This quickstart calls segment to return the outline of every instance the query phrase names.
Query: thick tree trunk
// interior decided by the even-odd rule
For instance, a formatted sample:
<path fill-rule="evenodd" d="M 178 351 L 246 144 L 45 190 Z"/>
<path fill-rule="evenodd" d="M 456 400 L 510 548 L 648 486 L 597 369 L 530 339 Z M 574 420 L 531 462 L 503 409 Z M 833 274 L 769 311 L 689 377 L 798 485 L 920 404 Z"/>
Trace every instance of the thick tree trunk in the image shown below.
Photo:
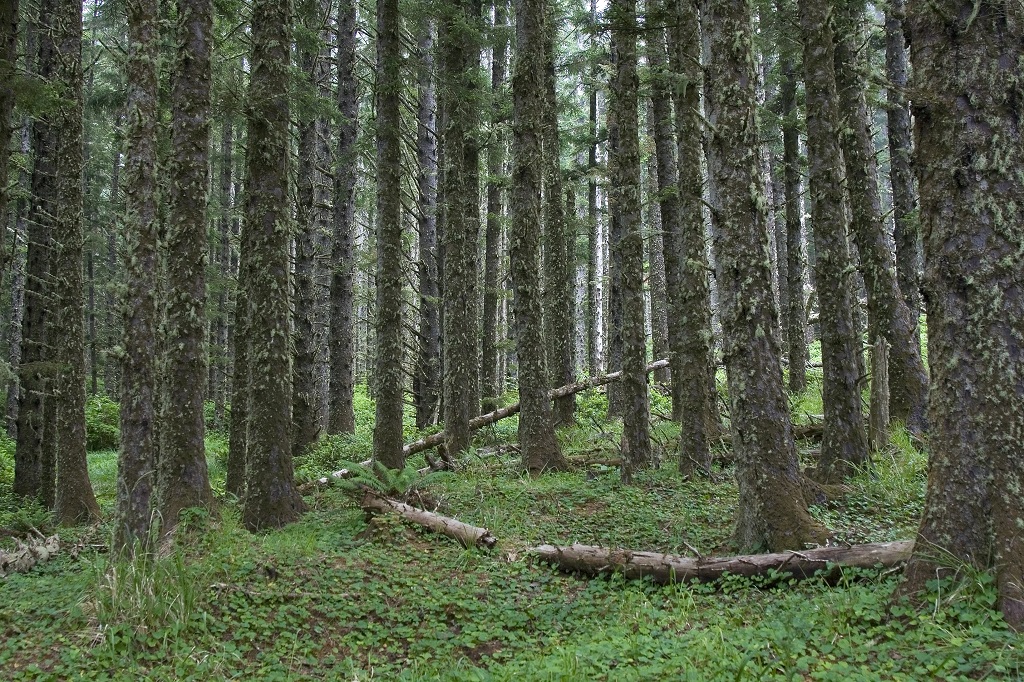
<path fill-rule="evenodd" d="M 85 408 L 86 396 L 85 389 L 82 255 L 84 246 L 82 173 L 83 169 L 82 142 L 83 127 L 82 16 L 80 3 L 75 0 L 58 0 L 54 8 L 54 23 L 50 28 L 56 65 L 53 78 L 67 89 L 53 115 L 53 123 L 56 134 L 55 210 L 50 271 L 55 332 L 50 338 L 57 373 L 53 393 L 56 415 L 55 432 L 56 461 L 55 518 L 60 524 L 68 525 L 98 520 L 100 513 L 89 479 L 86 455 Z"/>
<path fill-rule="evenodd" d="M 559 29 L 554 6 L 549 4 L 544 39 L 543 89 L 541 100 L 541 114 L 544 175 L 543 185 L 544 207 L 544 244 L 543 248 L 544 290 L 543 315 L 549 374 L 552 385 L 561 385 L 573 382 L 575 374 L 572 343 L 573 297 L 572 289 L 575 265 L 571 224 L 564 211 L 561 160 L 561 140 L 558 124 L 557 77 L 555 70 L 555 47 Z M 570 424 L 574 420 L 575 402 L 572 397 L 567 397 L 553 404 L 553 415 L 556 425 Z"/>
<path fill-rule="evenodd" d="M 751 5 L 743 0 L 705 0 L 701 20 L 709 47 L 707 116 L 713 127 L 708 167 L 719 196 L 713 224 L 716 247 L 716 268 L 724 343 L 723 354 L 728 376 L 739 505 L 735 536 L 737 546 L 745 550 L 765 548 L 774 551 L 798 548 L 823 538 L 824 530 L 808 515 L 781 371 L 779 343 L 770 330 L 775 314 L 766 249 L 765 212 L 758 167 L 754 60 L 752 54 Z"/>
<path fill-rule="evenodd" d="M 659 199 L 661 208 L 668 307 L 668 338 L 673 379 L 672 388 L 673 419 L 682 425 L 677 465 L 682 472 L 708 464 L 710 459 L 708 442 L 719 433 L 707 262 L 704 244 L 704 227 L 701 197 L 702 186 L 698 83 L 702 77 L 699 60 L 699 25 L 696 5 L 673 0 L 668 7 L 661 2 L 650 2 L 655 19 L 664 17 L 674 49 L 667 56 L 663 34 L 659 31 L 648 36 L 648 58 L 655 72 L 652 84 L 652 111 L 655 121 L 655 143 L 658 166 Z M 673 88 L 666 67 L 666 60 L 672 72 L 686 78 L 687 86 L 677 83 Z M 676 147 L 672 146 L 673 127 L 668 102 L 669 94 L 675 107 Z"/>
<path fill-rule="evenodd" d="M 128 5 L 129 57 L 126 67 L 127 91 L 128 151 L 126 155 L 124 222 L 129 253 L 124 294 L 123 344 L 126 351 L 122 357 L 120 415 L 121 439 L 118 466 L 116 518 L 113 547 L 131 552 L 136 542 L 145 547 L 150 537 L 151 503 L 156 455 L 155 439 L 157 374 L 157 307 L 156 295 L 158 271 L 157 158 L 158 126 L 159 14 L 158 0 L 146 0 Z"/>
<path fill-rule="evenodd" d="M 555 435 L 551 404 L 547 396 L 548 376 L 542 330 L 542 295 L 538 273 L 540 244 L 542 141 L 541 137 L 546 4 L 545 0 L 515 0 L 517 52 L 513 68 L 513 99 L 514 103 L 512 195 L 510 234 L 510 265 L 514 299 L 514 331 L 519 369 L 519 394 L 523 409 L 519 423 L 519 437 L 524 467 L 532 474 L 567 468 Z"/>
<path fill-rule="evenodd" d="M 290 217 L 288 172 L 289 128 L 288 92 L 290 59 L 291 19 L 289 4 L 271 0 L 255 0 L 251 23 L 252 43 L 252 71 L 248 95 L 250 104 L 247 124 L 249 149 L 263 152 L 246 155 L 245 231 L 251 234 L 245 240 L 250 249 L 247 334 L 250 395 L 245 494 L 241 522 L 250 530 L 280 527 L 299 518 L 306 507 L 293 481 L 291 418 L 292 392 L 290 365 L 288 241 Z"/>
<path fill-rule="evenodd" d="M 332 263 L 329 353 L 330 361 L 328 433 L 353 433 L 355 429 L 353 398 L 354 394 L 355 326 L 353 318 L 355 261 L 355 193 L 358 156 L 356 141 L 358 126 L 358 81 L 355 73 L 356 57 L 356 0 L 339 0 L 337 25 L 338 45 L 337 51 L 339 124 L 334 180 L 334 217 L 331 259 Z"/>
<path fill-rule="evenodd" d="M 0 4 L 0 224 L 6 224 L 7 211 L 9 202 L 8 177 L 8 167 L 11 146 L 10 141 L 14 127 L 12 117 L 15 101 L 15 93 L 14 89 L 18 46 L 19 0 L 11 0 Z M 6 239 L 0 239 L 0 278 L 4 275 L 13 255 L 6 252 Z"/>
<path fill-rule="evenodd" d="M 878 172 L 868 107 L 865 98 L 866 84 L 858 52 L 863 41 L 863 11 L 850 6 L 844 9 L 835 53 L 840 109 L 846 115 L 841 127 L 844 132 L 841 138 L 846 165 L 848 189 L 852 208 L 852 231 L 858 252 L 868 299 L 868 338 L 873 341 L 882 335 L 890 342 L 889 369 L 893 417 L 902 421 L 914 432 L 923 432 L 926 426 L 925 412 L 928 389 L 928 379 L 921 357 L 917 318 L 908 308 L 899 288 L 892 249 L 885 234 L 877 176 Z"/>
<path fill-rule="evenodd" d="M 918 178 L 925 249 L 929 363 L 931 367 L 929 481 L 917 548 L 908 570 L 907 591 L 919 590 L 937 575 L 951 575 L 961 562 L 994 572 L 999 609 L 1010 626 L 1024 631 L 1024 460 L 1021 456 L 1020 436 L 1024 431 L 1024 229 L 1024 147 L 1021 103 L 1024 98 L 1022 14 L 1005 3 L 945 0 L 912 3 L 908 19 L 917 94 L 914 99 Z"/>
<path fill-rule="evenodd" d="M 484 258 L 481 384 L 484 410 L 494 409 L 501 392 L 499 377 L 498 341 L 500 292 L 504 290 L 500 281 L 500 244 L 504 213 L 503 193 L 506 189 L 503 182 L 506 151 L 506 139 L 500 125 L 507 116 L 505 100 L 509 34 L 506 25 L 508 0 L 497 0 L 494 5 L 494 20 L 492 31 L 494 42 L 491 59 L 491 120 L 492 138 L 488 147 L 486 191 L 487 211 L 485 235 L 485 254 Z"/>
<path fill-rule="evenodd" d="M 454 0 L 446 7 L 439 31 L 439 81 L 443 83 L 441 108 L 445 113 L 442 131 L 445 163 L 441 180 L 441 193 L 444 203 L 444 288 L 443 292 L 444 394 L 444 418 L 448 452 L 455 454 L 466 450 L 470 444 L 469 419 L 478 409 L 472 387 L 478 368 L 476 349 L 477 338 L 476 295 L 478 235 L 479 221 L 478 143 L 479 111 L 476 103 L 479 62 L 478 6 L 474 8 L 475 0 Z"/>
<path fill-rule="evenodd" d="M 192 507 L 212 508 L 213 498 L 209 482 L 205 452 L 204 402 L 206 373 L 205 282 L 207 218 L 207 189 L 212 40 L 212 0 L 178 0 L 177 52 L 173 78 L 172 147 L 166 253 L 168 291 L 166 296 L 165 387 L 160 429 L 161 444 L 157 480 L 159 506 L 164 533 L 174 528 L 181 510 Z"/>
<path fill-rule="evenodd" d="M 922 260 L 921 256 L 920 225 L 917 213 L 917 199 L 911 162 L 912 150 L 911 122 L 907 91 L 909 67 L 903 23 L 906 0 L 890 0 L 885 17 L 885 44 L 887 85 L 886 89 L 887 107 L 887 134 L 890 157 L 890 179 L 892 194 L 896 271 L 900 290 L 909 309 L 919 338 L 918 319 L 922 310 L 920 271 Z"/>
<path fill-rule="evenodd" d="M 825 478 L 844 475 L 846 466 L 864 464 L 869 457 L 863 421 L 857 356 L 861 354 L 861 342 L 855 331 L 852 314 L 855 298 L 847 233 L 848 221 L 844 209 L 843 157 L 839 142 L 840 124 L 834 67 L 833 33 L 829 17 L 829 3 L 823 0 L 800 0 L 799 9 L 804 48 L 804 61 L 807 102 L 808 153 L 810 169 L 810 190 L 812 197 L 812 224 L 816 252 L 815 283 L 819 304 L 824 374 L 822 391 L 825 417 L 825 435 L 822 447 L 820 471 Z"/>
<path fill-rule="evenodd" d="M 909 559 L 914 544 L 911 540 L 893 542 L 819 548 L 810 550 L 726 557 L 691 558 L 676 555 L 576 544 L 566 547 L 543 545 L 530 549 L 529 553 L 566 571 L 592 575 L 620 574 L 629 579 L 647 578 L 659 584 L 669 584 L 688 581 L 714 581 L 723 578 L 726 574 L 751 577 L 766 575 L 772 572 L 800 578 L 806 578 L 824 573 L 830 576 L 839 575 L 844 568 L 862 568 L 891 567 L 901 565 Z"/>
<path fill-rule="evenodd" d="M 298 231 L 295 240 L 295 289 L 293 383 L 293 453 L 300 456 L 318 439 L 325 424 L 321 410 L 325 399 L 320 393 L 319 376 L 327 360 L 323 323 L 328 314 L 329 295 L 321 289 L 329 255 L 324 249 L 325 236 L 331 231 L 331 182 L 324 170 L 331 168 L 330 131 L 329 122 L 325 116 L 318 115 L 299 122 L 299 158 L 297 200 Z M 300 65 L 312 91 L 325 101 L 331 98 L 329 17 L 331 9 L 330 0 L 311 0 L 303 6 L 303 21 L 312 35 L 318 35 L 316 50 L 301 49 Z"/>
<path fill-rule="evenodd" d="M 455 539 L 467 548 L 480 547 L 493 550 L 498 540 L 488 529 L 473 526 L 445 516 L 413 507 L 407 504 L 378 495 L 370 491 L 366 491 L 360 505 L 364 510 L 385 513 L 396 513 L 405 519 L 434 531 Z"/>
<path fill-rule="evenodd" d="M 401 72 L 402 53 L 401 36 L 401 17 L 397 0 L 377 0 L 377 212 L 376 335 L 377 347 L 375 368 L 376 418 L 373 439 L 373 458 L 392 469 L 404 468 L 402 450 L 403 374 L 399 369 L 403 364 L 402 285 L 402 268 L 403 254 L 401 212 L 400 98 L 403 87 Z"/>
<path fill-rule="evenodd" d="M 622 235 L 617 245 L 621 271 L 621 290 L 623 313 L 621 334 L 623 379 L 621 395 L 624 421 L 622 479 L 628 484 L 637 470 L 650 466 L 652 457 L 649 429 L 650 424 L 646 364 L 646 335 L 644 293 L 644 254 L 640 200 L 641 170 L 639 141 L 637 53 L 636 44 L 636 0 L 613 0 L 609 8 L 612 33 L 612 61 L 615 67 L 610 89 L 609 119 L 616 130 L 609 132 L 618 142 L 612 147 L 609 162 L 612 209 L 617 218 Z"/>
<path fill-rule="evenodd" d="M 422 29 L 418 46 L 420 58 L 419 97 L 417 120 L 418 208 L 417 220 L 419 245 L 418 283 L 419 299 L 418 354 L 413 384 L 417 428 L 424 428 L 436 421 L 439 402 L 440 378 L 440 319 L 438 307 L 437 180 L 438 176 L 437 137 L 436 123 L 437 117 L 434 77 L 434 22 L 428 22 Z"/>

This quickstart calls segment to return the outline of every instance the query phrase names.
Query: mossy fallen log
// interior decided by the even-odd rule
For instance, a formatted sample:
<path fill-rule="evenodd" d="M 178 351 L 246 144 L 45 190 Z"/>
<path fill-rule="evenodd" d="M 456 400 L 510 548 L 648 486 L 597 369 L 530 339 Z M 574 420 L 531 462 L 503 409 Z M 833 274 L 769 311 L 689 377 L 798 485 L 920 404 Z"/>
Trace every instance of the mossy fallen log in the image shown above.
<path fill-rule="evenodd" d="M 417 508 L 412 506 L 377 494 L 369 490 L 365 493 L 360 506 L 365 510 L 384 513 L 395 513 L 407 520 L 457 540 L 465 547 L 483 547 L 491 550 L 497 543 L 497 538 L 487 529 L 478 527 L 438 514 Z"/>
<path fill-rule="evenodd" d="M 879 566 L 890 567 L 906 562 L 910 557 L 914 541 L 898 541 L 882 543 L 824 547 L 810 550 L 724 557 L 692 558 L 668 554 L 576 544 L 565 547 L 543 545 L 530 549 L 529 553 L 565 571 L 594 575 L 619 573 L 630 579 L 649 577 L 659 584 L 689 581 L 715 581 L 727 574 L 746 576 L 767 575 L 771 570 L 803 579 L 825 570 L 834 571 L 841 567 L 871 568 Z"/>

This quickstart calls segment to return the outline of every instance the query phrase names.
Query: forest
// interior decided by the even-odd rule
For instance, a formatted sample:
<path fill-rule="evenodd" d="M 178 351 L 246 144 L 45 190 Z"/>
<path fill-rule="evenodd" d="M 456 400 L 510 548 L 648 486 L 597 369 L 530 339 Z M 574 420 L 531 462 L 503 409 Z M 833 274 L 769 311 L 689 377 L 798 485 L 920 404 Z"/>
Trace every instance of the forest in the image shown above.
<path fill-rule="evenodd" d="M 0 397 L 0 678 L 14 680 L 926 680 L 1024 679 L 1024 113 L 1024 4 L 1009 0 L 0 0 Z"/>

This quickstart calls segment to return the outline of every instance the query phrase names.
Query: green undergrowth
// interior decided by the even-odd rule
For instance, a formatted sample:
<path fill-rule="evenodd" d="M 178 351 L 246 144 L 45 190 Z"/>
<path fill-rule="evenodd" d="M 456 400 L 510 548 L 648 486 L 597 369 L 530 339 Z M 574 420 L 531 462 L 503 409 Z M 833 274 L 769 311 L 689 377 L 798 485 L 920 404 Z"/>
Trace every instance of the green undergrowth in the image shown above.
<path fill-rule="evenodd" d="M 935 584 L 922 606 L 891 601 L 899 576 L 894 571 L 845 571 L 837 581 L 727 578 L 718 584 L 657 586 L 646 581 L 568 576 L 533 560 L 527 549 L 539 543 L 585 543 L 690 555 L 728 552 L 737 499 L 733 470 L 722 457 L 707 477 L 680 478 L 671 456 L 678 429 L 656 417 L 652 428 L 661 440 L 662 467 L 640 473 L 634 486 L 622 486 L 614 464 L 622 425 L 605 421 L 603 396 L 579 397 L 579 424 L 558 434 L 573 471 L 530 478 L 519 469 L 513 418 L 480 433 L 455 474 L 418 478 L 422 455 L 389 481 L 413 490 L 409 501 L 490 529 L 501 541 L 495 551 L 471 550 L 390 517 L 367 518 L 345 489 L 314 485 L 315 477 L 369 454 L 366 413 L 355 435 L 325 440 L 298 461 L 310 510 L 299 522 L 278 531 L 252 536 L 240 527 L 236 502 L 223 497 L 217 516 L 191 514 L 171 551 L 133 561 L 116 560 L 102 550 L 111 525 L 62 532 L 67 550 L 29 573 L 0 578 L 0 669 L 5 680 L 511 680 L 901 680 L 1020 679 L 1024 672 L 1020 637 L 1009 632 L 993 609 L 995 590 L 989 575 L 964 569 L 957 579 Z M 812 510 L 843 541 L 876 541 L 912 537 L 924 490 L 925 458 L 904 431 L 895 429 L 891 447 L 849 482 L 846 498 Z M 0 527 L 11 529 L 47 522 L 45 511 L 13 503 L 4 473 L 6 445 L 0 441 Z M 111 514 L 115 456 L 110 450 L 90 454 L 91 474 L 107 519 Z M 223 476 L 224 439 L 213 433 L 207 443 L 215 488 Z"/>

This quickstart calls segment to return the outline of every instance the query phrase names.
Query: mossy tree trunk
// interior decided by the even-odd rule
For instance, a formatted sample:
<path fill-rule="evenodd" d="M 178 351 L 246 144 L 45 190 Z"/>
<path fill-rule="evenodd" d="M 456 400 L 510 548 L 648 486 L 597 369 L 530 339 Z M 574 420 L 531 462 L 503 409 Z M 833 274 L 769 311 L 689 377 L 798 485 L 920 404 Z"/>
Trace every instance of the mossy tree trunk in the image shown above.
<path fill-rule="evenodd" d="M 598 147 L 598 99 L 597 86 L 593 83 L 589 97 L 589 129 L 590 139 L 587 172 L 588 176 L 587 203 L 588 240 L 587 283 L 587 309 L 585 322 L 587 339 L 588 370 L 591 376 L 598 376 L 603 370 L 603 294 L 603 241 L 602 227 L 598 210 L 597 155 Z"/>
<path fill-rule="evenodd" d="M 640 201 L 641 169 L 639 145 L 636 0 L 614 0 L 609 7 L 611 30 L 613 73 L 610 90 L 609 119 L 617 130 L 609 132 L 618 140 L 611 150 L 609 161 L 610 198 L 622 235 L 617 245 L 620 264 L 623 317 L 622 331 L 622 401 L 624 421 L 622 479 L 628 483 L 635 472 L 651 464 L 650 422 L 646 365 L 646 336 L 644 290 L 644 252 Z"/>
<path fill-rule="evenodd" d="M 56 373 L 53 395 L 56 415 L 54 444 L 56 449 L 55 519 L 61 524 L 68 525 L 98 520 L 100 513 L 89 479 L 86 456 L 85 411 L 85 334 L 83 316 L 83 280 L 82 269 L 84 242 L 82 173 L 83 169 L 83 120 L 82 21 L 81 4 L 75 0 L 58 0 L 54 8 L 52 25 L 48 27 L 53 44 L 54 82 L 61 84 L 62 96 L 52 115 L 56 133 L 54 218 L 50 267 L 52 294 L 50 301 L 55 311 L 53 332 L 50 336 Z"/>
<path fill-rule="evenodd" d="M 0 4 L 0 223 L 6 224 L 7 209 L 9 202 L 8 175 L 8 165 L 11 147 L 10 143 L 13 126 L 12 116 L 15 102 L 15 80 L 18 40 L 19 8 L 19 0 L 11 0 Z M 4 274 L 13 254 L 6 253 L 6 240 L 0 240 L 0 275 Z"/>
<path fill-rule="evenodd" d="M 751 7 L 745 0 L 705 0 L 701 20 L 709 47 L 707 116 L 712 127 L 708 161 L 718 195 L 714 229 L 717 275 L 725 361 L 728 377 L 739 502 L 735 541 L 741 551 L 759 549 L 774 551 L 803 548 L 804 543 L 821 540 L 824 532 L 810 517 L 803 494 L 780 364 L 779 342 L 770 331 L 776 314 L 771 288 L 765 206 L 759 170 Z"/>
<path fill-rule="evenodd" d="M 207 358 L 205 309 L 206 305 L 205 275 L 207 223 L 210 93 L 211 82 L 212 8 L 211 0 L 177 0 L 176 53 L 172 89 L 172 155 L 169 172 L 170 183 L 166 246 L 167 292 L 166 298 L 165 387 L 160 428 L 161 445 L 157 480 L 160 515 L 165 533 L 176 526 L 180 510 L 192 507 L 212 508 L 213 498 L 209 482 L 205 452 L 204 400 Z"/>
<path fill-rule="evenodd" d="M 27 237 L 26 276 L 22 325 L 22 355 L 18 370 L 20 385 L 13 490 L 17 495 L 37 498 L 44 506 L 52 507 L 54 499 L 53 424 L 47 417 L 52 411 L 52 400 L 48 399 L 52 384 L 52 354 L 47 341 L 52 314 L 50 302 L 49 270 L 55 201 L 55 181 L 56 123 L 51 114 L 45 113 L 33 120 L 31 138 L 33 161 L 30 184 L 31 199 L 27 217 Z M 42 0 L 33 32 L 37 37 L 37 49 L 31 71 L 44 82 L 55 78 L 55 61 L 53 57 L 53 37 L 48 27 L 53 21 L 54 0 Z"/>
<path fill-rule="evenodd" d="M 324 400 L 319 379 L 327 359 L 324 332 L 330 297 L 323 287 L 329 255 L 324 246 L 331 229 L 331 181 L 324 170 L 331 168 L 330 131 L 327 115 L 303 110 L 300 114 L 299 133 L 299 164 L 297 178 L 297 214 L 298 230 L 295 241 L 295 290 L 293 384 L 293 454 L 300 455 L 316 441 L 325 427 Z M 323 100 L 331 100 L 329 29 L 331 5 L 329 0 L 304 0 L 302 7 L 302 20 L 311 36 L 317 36 L 316 45 L 300 49 L 299 61 L 310 91 Z"/>
<path fill-rule="evenodd" d="M 1019 6 L 985 1 L 944 0 L 937 2 L 911 2 L 908 15 L 915 80 L 916 156 L 926 268 L 924 282 L 927 298 L 929 363 L 931 368 L 929 480 L 923 517 L 904 590 L 919 591 L 937 574 L 953 574 L 959 562 L 994 571 L 999 609 L 1010 626 L 1024 630 L 1024 460 L 1020 455 L 1020 439 L 1024 429 L 1024 267 L 1024 143 L 1022 139 L 1024 80 L 1020 66 L 1024 57 L 1024 19 Z"/>
<path fill-rule="evenodd" d="M 824 426 L 820 471 L 822 478 L 845 475 L 845 466 L 865 464 L 869 456 L 860 395 L 858 356 L 862 356 L 860 339 L 855 330 L 852 310 L 856 303 L 848 238 L 848 219 L 844 209 L 843 157 L 839 139 L 841 131 L 834 65 L 833 29 L 830 16 L 830 4 L 825 0 L 799 0 L 799 11 L 803 42 L 807 114 L 809 177 L 812 208 L 811 217 L 816 252 L 815 283 L 818 299 L 822 341 Z"/>
<path fill-rule="evenodd" d="M 484 258 L 481 383 L 484 413 L 495 409 L 501 391 L 498 368 L 499 320 L 500 294 L 503 289 L 499 281 L 501 260 L 500 245 L 505 208 L 504 195 L 506 188 L 503 181 L 506 152 L 506 135 L 502 125 L 507 117 L 506 86 L 509 35 L 507 26 L 508 0 L 497 0 L 494 5 L 494 16 L 492 30 L 493 39 L 491 61 L 491 123 L 492 137 L 487 152 L 485 254 Z"/>
<path fill-rule="evenodd" d="M 444 8 L 439 29 L 439 81 L 441 85 L 441 107 L 445 114 L 441 130 L 444 153 L 444 164 L 441 180 L 441 193 L 444 203 L 444 282 L 443 299 L 444 389 L 443 410 L 448 453 L 457 454 L 470 446 L 469 420 L 474 416 L 477 409 L 473 386 L 478 368 L 476 346 L 478 338 L 476 312 L 477 251 L 479 226 L 479 187 L 477 167 L 479 158 L 478 128 L 481 96 L 479 66 L 479 5 L 477 0 L 452 0 Z"/>
<path fill-rule="evenodd" d="M 858 51 L 864 41 L 863 32 L 864 6 L 852 1 L 842 9 L 835 53 L 840 109 L 844 114 L 841 137 L 852 215 L 851 229 L 858 252 L 868 299 L 868 336 L 872 344 L 881 335 L 889 341 L 889 371 L 892 417 L 903 421 L 912 431 L 921 432 L 925 429 L 925 412 L 928 389 L 928 379 L 921 356 L 917 319 L 907 306 L 898 284 L 894 258 L 883 223 L 877 165 L 869 111 L 865 96 L 867 86 L 864 60 Z"/>
<path fill-rule="evenodd" d="M 340 0 L 337 21 L 337 65 L 339 121 L 334 181 L 334 216 L 331 260 L 332 265 L 330 327 L 329 433 L 353 433 L 355 429 L 353 400 L 355 347 L 354 329 L 355 205 L 356 169 L 358 157 L 355 144 L 358 130 L 358 84 L 355 71 L 356 59 L 356 4 L 354 0 Z"/>
<path fill-rule="evenodd" d="M 649 283 L 648 307 L 650 315 L 652 353 L 655 359 L 667 358 L 669 354 L 668 345 L 668 313 L 664 255 L 664 248 L 660 202 L 653 199 L 658 196 L 658 174 L 656 153 L 648 157 L 645 170 L 646 195 L 653 198 L 647 205 L 645 229 L 645 243 Z M 652 377 L 654 382 L 665 384 L 670 383 L 670 369 L 666 367 L 656 371 Z M 652 112 L 653 104 L 647 107 L 648 134 L 650 139 L 656 138 Z M 671 127 L 671 112 L 669 112 L 669 124 Z"/>
<path fill-rule="evenodd" d="M 242 515 L 243 524 L 250 530 L 280 527 L 299 518 L 306 507 L 294 484 L 291 427 L 292 389 L 290 367 L 289 244 L 291 221 L 289 198 L 289 88 L 291 3 L 272 0 L 255 0 L 251 20 L 252 43 L 250 84 L 248 94 L 248 151 L 246 162 L 244 231 L 249 232 L 248 324 L 246 330 L 250 384 L 246 487 Z"/>
<path fill-rule="evenodd" d="M 886 93 L 887 138 L 890 157 L 890 180 L 892 195 L 896 271 L 900 290 L 909 309 L 919 338 L 918 320 L 922 310 L 920 287 L 921 250 L 920 227 L 917 212 L 917 197 L 911 160 L 912 152 L 912 131 L 907 89 L 909 72 L 909 65 L 904 28 L 905 0 L 890 0 L 885 16 L 885 59 L 887 80 Z"/>
<path fill-rule="evenodd" d="M 228 336 L 228 293 L 230 278 L 230 236 L 234 197 L 232 191 L 235 140 L 233 116 L 229 113 L 224 115 L 220 123 L 220 165 L 218 177 L 219 213 L 217 217 L 215 239 L 210 245 L 210 252 L 213 265 L 213 280 L 210 284 L 210 294 L 216 294 L 209 335 L 210 353 L 209 395 L 214 405 L 213 421 L 216 428 L 223 428 L 227 397 L 229 369 Z"/>
<path fill-rule="evenodd" d="M 514 60 L 512 83 L 514 111 L 512 155 L 513 160 L 511 218 L 509 234 L 510 266 L 514 300 L 513 325 L 519 368 L 519 395 L 522 408 L 519 423 L 519 438 L 524 467 L 532 474 L 567 468 L 555 435 L 550 401 L 547 396 L 548 378 L 544 345 L 539 268 L 540 246 L 542 142 L 541 137 L 546 3 L 542 0 L 515 0 L 517 52 Z"/>
<path fill-rule="evenodd" d="M 575 381 L 572 337 L 573 333 L 573 281 L 575 274 L 574 241 L 570 222 L 565 213 L 561 163 L 561 139 L 558 122 L 557 77 L 555 66 L 555 49 L 559 28 L 556 6 L 550 4 L 544 36 L 544 54 L 542 108 L 541 117 L 544 173 L 543 186 L 544 208 L 544 244 L 543 248 L 545 345 L 551 383 L 555 386 L 566 385 Z M 574 419 L 575 396 L 567 396 L 556 401 L 553 406 L 553 415 L 556 425 L 570 424 Z"/>
<path fill-rule="evenodd" d="M 377 75 L 376 84 L 377 128 L 377 207 L 376 338 L 377 342 L 375 383 L 376 395 L 376 419 L 373 438 L 373 457 L 383 465 L 393 469 L 404 468 L 402 419 L 403 407 L 403 382 L 402 268 L 403 252 L 401 213 L 400 98 L 403 87 L 402 74 L 401 16 L 397 0 L 377 0 Z"/>
<path fill-rule="evenodd" d="M 423 428 L 436 422 L 440 396 L 440 313 L 438 303 L 437 184 L 438 180 L 437 133 L 437 107 L 434 68 L 434 21 L 427 21 L 422 28 L 418 45 L 420 61 L 418 110 L 417 114 L 418 214 L 417 218 L 419 255 L 418 274 L 419 305 L 418 352 L 413 385 L 417 428 Z"/>
<path fill-rule="evenodd" d="M 124 354 L 122 358 L 120 409 L 121 442 L 118 463 L 116 520 L 113 547 L 131 551 L 137 542 L 144 547 L 149 539 L 152 494 L 156 453 L 155 447 L 157 324 L 156 294 L 158 270 L 157 149 L 158 133 L 159 9 L 158 0 L 139 0 L 128 4 L 129 56 L 126 66 L 127 91 L 126 108 L 129 128 L 124 184 L 125 198 L 124 225 L 129 257 L 126 261 L 126 285 L 124 291 Z"/>

